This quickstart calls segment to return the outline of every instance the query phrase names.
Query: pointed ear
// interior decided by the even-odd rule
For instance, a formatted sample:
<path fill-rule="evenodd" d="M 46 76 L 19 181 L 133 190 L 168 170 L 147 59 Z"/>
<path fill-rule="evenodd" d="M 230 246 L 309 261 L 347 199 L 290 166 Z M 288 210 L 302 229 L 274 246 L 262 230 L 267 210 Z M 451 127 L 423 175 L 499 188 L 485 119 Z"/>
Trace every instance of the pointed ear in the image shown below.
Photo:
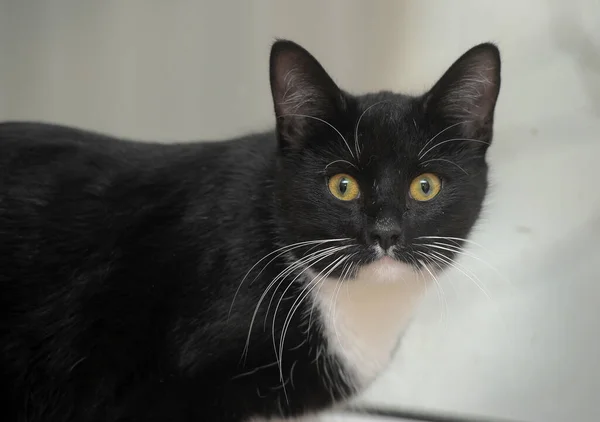
<path fill-rule="evenodd" d="M 301 147 L 311 128 L 323 124 L 319 120 L 327 120 L 343 107 L 343 96 L 341 91 L 316 59 L 307 51 L 291 41 L 279 40 L 272 46 L 270 58 L 270 81 L 280 143 L 293 147 Z"/>
<path fill-rule="evenodd" d="M 425 107 L 426 111 L 445 120 L 450 123 L 460 126 L 465 137 L 476 138 L 491 143 L 494 112 L 499 92 L 501 79 L 500 75 L 501 63 L 499 50 L 494 44 L 484 43 L 474 47 L 461 56 L 446 72 L 425 97 Z"/>

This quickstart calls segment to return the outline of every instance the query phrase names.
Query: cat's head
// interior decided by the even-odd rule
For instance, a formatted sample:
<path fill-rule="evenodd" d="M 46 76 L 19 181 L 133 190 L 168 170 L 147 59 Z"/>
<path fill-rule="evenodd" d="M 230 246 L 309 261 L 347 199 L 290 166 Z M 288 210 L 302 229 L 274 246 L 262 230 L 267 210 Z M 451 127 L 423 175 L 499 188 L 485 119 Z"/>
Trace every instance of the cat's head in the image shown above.
<path fill-rule="evenodd" d="M 292 41 L 278 41 L 271 47 L 270 78 L 276 116 L 279 147 L 275 194 L 280 242 L 289 247 L 288 255 L 314 271 L 339 275 L 350 267 L 354 269 L 380 260 L 399 263 L 414 270 L 425 268 L 432 271 L 446 267 L 478 219 L 487 189 L 487 166 L 485 156 L 493 136 L 494 111 L 500 87 L 500 58 L 498 48 L 488 43 L 475 46 L 460 57 L 427 92 L 417 97 L 386 92 L 355 96 L 341 90 L 313 56 Z"/>

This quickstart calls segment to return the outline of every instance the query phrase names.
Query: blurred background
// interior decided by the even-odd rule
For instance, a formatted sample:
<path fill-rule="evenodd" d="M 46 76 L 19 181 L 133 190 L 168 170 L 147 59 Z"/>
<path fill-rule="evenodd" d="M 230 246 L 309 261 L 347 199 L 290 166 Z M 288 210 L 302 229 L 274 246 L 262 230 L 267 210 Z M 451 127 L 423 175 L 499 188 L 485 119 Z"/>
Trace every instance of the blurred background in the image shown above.
<path fill-rule="evenodd" d="M 496 136 L 490 152 L 492 187 L 485 213 L 459 268 L 440 279 L 443 292 L 431 288 L 390 369 L 360 400 L 379 405 L 528 421 L 600 421 L 600 266 L 600 190 L 597 185 L 600 153 L 600 2 L 594 0 L 462 1 L 428 0 L 313 0 L 293 1 L 271 0 L 174 1 L 152 0 L 0 0 L 0 120 L 38 120 L 73 125 L 131 138 L 165 141 L 219 139 L 274 126 L 268 78 L 268 51 L 275 38 L 291 38 L 311 51 L 344 89 L 356 93 L 386 89 L 417 93 L 426 90 L 459 55 L 478 42 L 496 41 L 503 58 L 502 85 L 496 117 Z"/>

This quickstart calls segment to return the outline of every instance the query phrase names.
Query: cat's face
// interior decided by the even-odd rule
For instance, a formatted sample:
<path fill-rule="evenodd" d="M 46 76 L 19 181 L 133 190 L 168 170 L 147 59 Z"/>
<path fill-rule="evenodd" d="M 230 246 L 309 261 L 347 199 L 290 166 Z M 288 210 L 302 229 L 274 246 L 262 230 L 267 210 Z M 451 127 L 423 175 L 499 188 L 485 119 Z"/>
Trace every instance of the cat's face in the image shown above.
<path fill-rule="evenodd" d="M 477 46 L 458 59 L 430 91 L 421 96 L 413 97 L 384 92 L 361 96 L 353 96 L 340 90 L 314 58 L 299 46 L 289 42 L 277 42 L 273 48 L 271 58 L 271 83 L 275 106 L 280 151 L 276 184 L 276 197 L 282 243 L 286 245 L 308 242 L 289 251 L 290 255 L 315 271 L 341 276 L 345 271 L 381 260 L 394 260 L 411 266 L 436 271 L 447 266 L 477 221 L 487 189 L 487 167 L 485 155 L 492 139 L 493 114 L 500 84 L 500 62 L 498 50 L 490 43 Z"/>

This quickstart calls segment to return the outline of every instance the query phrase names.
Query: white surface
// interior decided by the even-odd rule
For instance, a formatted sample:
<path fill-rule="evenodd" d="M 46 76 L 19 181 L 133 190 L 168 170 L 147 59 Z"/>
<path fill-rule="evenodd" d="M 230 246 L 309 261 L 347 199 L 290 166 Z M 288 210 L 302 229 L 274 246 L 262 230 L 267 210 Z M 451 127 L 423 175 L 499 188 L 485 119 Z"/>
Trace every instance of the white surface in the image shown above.
<path fill-rule="evenodd" d="M 490 295 L 488 300 L 470 280 L 455 271 L 442 280 L 448 304 L 441 321 L 437 295 L 433 290 L 421 308 L 393 366 L 365 396 L 369 400 L 396 405 L 512 417 L 526 421 L 600 421 L 600 380 L 598 326 L 600 319 L 600 190 L 597 185 L 600 132 L 600 3 L 596 0 L 508 0 L 418 1 L 380 0 L 282 1 L 270 0 L 230 2 L 139 0 L 91 3 L 74 0 L 38 1 L 0 0 L 0 118 L 31 118 L 58 121 L 135 137 L 176 138 L 223 137 L 272 124 L 267 72 L 268 46 L 274 37 L 292 37 L 312 50 L 344 87 L 356 92 L 371 89 L 407 89 L 417 92 L 429 85 L 456 57 L 475 43 L 490 40 L 498 42 L 503 56 L 503 84 L 497 116 L 497 135 L 490 153 L 494 183 L 486 215 L 473 239 L 491 251 L 475 247 L 470 250 L 497 268 L 510 283 L 476 259 L 465 259 L 461 264 L 475 272 Z"/>

